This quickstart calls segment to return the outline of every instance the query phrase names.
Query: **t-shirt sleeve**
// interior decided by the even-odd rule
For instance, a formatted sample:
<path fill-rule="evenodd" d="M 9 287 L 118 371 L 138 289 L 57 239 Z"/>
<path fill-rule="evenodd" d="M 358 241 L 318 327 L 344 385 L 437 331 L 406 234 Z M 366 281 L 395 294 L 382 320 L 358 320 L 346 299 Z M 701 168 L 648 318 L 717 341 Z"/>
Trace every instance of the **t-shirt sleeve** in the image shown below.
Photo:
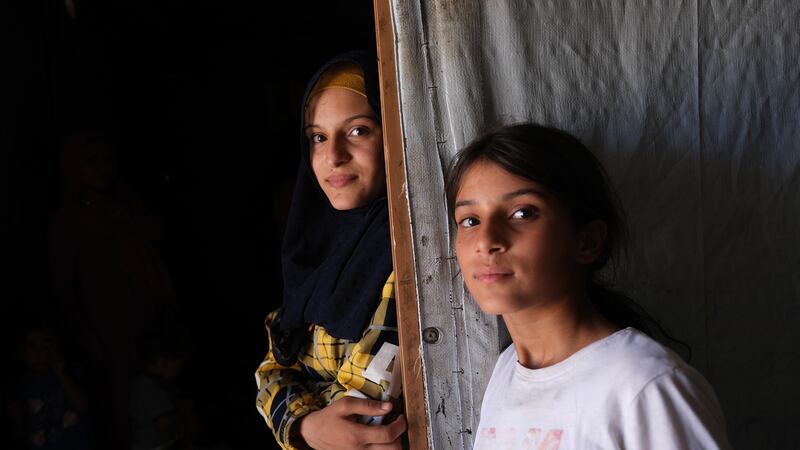
<path fill-rule="evenodd" d="M 691 369 L 676 368 L 656 377 L 646 384 L 634 399 L 631 405 L 623 411 L 622 435 L 625 448 L 658 450 L 691 449 L 731 449 L 726 433 L 723 414 L 712 388 L 700 374 Z"/>

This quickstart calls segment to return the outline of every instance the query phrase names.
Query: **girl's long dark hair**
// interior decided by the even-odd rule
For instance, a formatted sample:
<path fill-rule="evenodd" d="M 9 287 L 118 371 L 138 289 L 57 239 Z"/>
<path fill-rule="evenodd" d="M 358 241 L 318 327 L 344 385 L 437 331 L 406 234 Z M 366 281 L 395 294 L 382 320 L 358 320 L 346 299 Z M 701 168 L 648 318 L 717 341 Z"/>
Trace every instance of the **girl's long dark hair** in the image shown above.
<path fill-rule="evenodd" d="M 489 133 L 471 143 L 457 154 L 449 171 L 446 183 L 446 193 L 449 210 L 453 212 L 456 195 L 467 170 L 476 162 L 487 161 L 498 165 L 509 173 L 537 182 L 550 190 L 569 210 L 576 225 L 583 226 L 594 220 L 602 220 L 607 226 L 607 236 L 602 255 L 590 266 L 587 289 L 593 305 L 601 314 L 618 327 L 633 327 L 665 343 L 665 339 L 686 349 L 690 359 L 691 351 L 688 345 L 671 337 L 642 307 L 625 295 L 610 288 L 610 281 L 600 281 L 598 271 L 609 266 L 612 282 L 626 256 L 629 235 L 622 206 L 605 170 L 593 153 L 575 137 L 559 129 L 528 123 L 508 126 Z"/>

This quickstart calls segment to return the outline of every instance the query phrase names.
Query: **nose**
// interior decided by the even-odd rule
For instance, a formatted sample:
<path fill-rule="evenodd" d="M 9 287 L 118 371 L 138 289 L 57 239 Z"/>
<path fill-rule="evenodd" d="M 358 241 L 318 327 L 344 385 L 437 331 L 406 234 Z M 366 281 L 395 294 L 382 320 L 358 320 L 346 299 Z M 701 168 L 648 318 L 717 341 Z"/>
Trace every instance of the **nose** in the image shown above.
<path fill-rule="evenodd" d="M 479 230 L 479 234 L 476 241 L 476 252 L 481 253 L 490 254 L 503 253 L 509 248 L 508 229 L 501 220 L 491 218 L 483 221 Z"/>
<path fill-rule="evenodd" d="M 348 149 L 348 144 L 346 139 L 341 137 L 336 136 L 329 139 L 327 148 L 325 154 L 325 160 L 328 165 L 333 168 L 340 166 L 350 161 L 351 157 L 350 153 Z"/>

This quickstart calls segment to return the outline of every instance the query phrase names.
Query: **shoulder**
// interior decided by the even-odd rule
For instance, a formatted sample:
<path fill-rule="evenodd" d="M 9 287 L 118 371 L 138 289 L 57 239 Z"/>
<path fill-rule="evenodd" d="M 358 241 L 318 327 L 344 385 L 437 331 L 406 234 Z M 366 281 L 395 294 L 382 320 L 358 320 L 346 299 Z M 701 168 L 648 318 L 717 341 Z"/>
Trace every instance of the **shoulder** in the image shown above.
<path fill-rule="evenodd" d="M 614 346 L 618 356 L 609 359 L 612 379 L 627 381 L 618 385 L 624 386 L 623 397 L 628 406 L 650 410 L 657 409 L 660 405 L 667 409 L 676 408 L 687 410 L 705 410 L 708 415 L 720 418 L 722 414 L 713 388 L 701 374 L 672 351 L 646 335 L 634 329 L 627 329 L 622 332 Z"/>
<path fill-rule="evenodd" d="M 673 352 L 635 329 L 629 340 L 623 347 L 625 354 L 617 364 L 620 376 L 629 376 L 632 382 L 628 388 L 623 387 L 620 418 L 623 439 L 633 448 L 665 449 L 670 448 L 693 448 L 722 449 L 730 447 L 726 435 L 724 416 L 712 387 L 702 375 Z M 628 383 L 616 383 L 622 387 Z"/>
<path fill-rule="evenodd" d="M 728 448 L 723 414 L 713 389 L 701 374 L 669 349 L 637 330 L 630 328 L 618 332 L 602 356 L 604 363 L 605 377 L 617 402 L 622 437 L 630 448 L 664 449 L 669 448 Z"/>
<path fill-rule="evenodd" d="M 600 343 L 598 355 L 603 362 L 605 372 L 614 379 L 624 379 L 634 395 L 652 381 L 668 374 L 686 371 L 695 371 L 677 355 L 669 349 L 638 330 L 632 328 L 628 328 L 617 332 Z"/>
<path fill-rule="evenodd" d="M 389 327 L 396 333 L 397 321 L 395 298 L 395 276 L 393 271 L 388 277 L 382 289 L 381 297 L 380 301 L 376 304 L 374 309 L 373 314 L 367 327 L 364 331 L 365 336 L 372 328 L 377 327 L 384 328 Z"/>
<path fill-rule="evenodd" d="M 264 325 L 267 330 L 269 330 L 272 325 L 275 324 L 276 319 L 278 318 L 282 308 L 277 308 L 269 313 L 264 320 Z"/>
<path fill-rule="evenodd" d="M 645 404 L 655 402 L 667 402 L 673 404 L 698 401 L 702 403 L 718 405 L 713 389 L 706 379 L 694 368 L 683 360 L 671 350 L 644 334 L 632 328 L 630 334 L 625 345 L 620 347 L 624 349 L 620 364 L 621 370 L 635 381 L 635 394 L 631 400 L 632 403 Z"/>
<path fill-rule="evenodd" d="M 384 300 L 395 299 L 395 273 L 396 272 L 392 271 L 384 284 L 382 291 L 382 299 Z"/>

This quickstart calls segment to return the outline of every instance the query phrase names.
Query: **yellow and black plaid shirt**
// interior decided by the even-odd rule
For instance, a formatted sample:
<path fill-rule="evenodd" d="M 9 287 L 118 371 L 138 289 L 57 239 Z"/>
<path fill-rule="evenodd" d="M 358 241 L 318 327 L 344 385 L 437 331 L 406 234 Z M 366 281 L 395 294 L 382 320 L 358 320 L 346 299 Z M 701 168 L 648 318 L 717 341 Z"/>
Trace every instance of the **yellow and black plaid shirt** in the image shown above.
<path fill-rule="evenodd" d="M 256 405 L 281 447 L 287 450 L 295 449 L 298 443 L 290 441 L 292 424 L 299 418 L 322 408 L 344 396 L 352 389 L 371 399 L 385 399 L 389 385 L 384 381 L 379 384 L 365 378 L 364 372 L 384 343 L 398 345 L 394 287 L 394 276 L 392 272 L 383 288 L 381 302 L 377 307 L 367 328 L 359 341 L 350 341 L 333 337 L 321 326 L 311 325 L 308 339 L 301 350 L 296 363 L 290 367 L 279 365 L 272 353 L 272 337 L 269 336 L 269 348 L 266 356 L 255 373 L 258 390 Z M 270 326 L 279 311 L 273 311 L 266 319 L 265 324 L 269 335 Z"/>

